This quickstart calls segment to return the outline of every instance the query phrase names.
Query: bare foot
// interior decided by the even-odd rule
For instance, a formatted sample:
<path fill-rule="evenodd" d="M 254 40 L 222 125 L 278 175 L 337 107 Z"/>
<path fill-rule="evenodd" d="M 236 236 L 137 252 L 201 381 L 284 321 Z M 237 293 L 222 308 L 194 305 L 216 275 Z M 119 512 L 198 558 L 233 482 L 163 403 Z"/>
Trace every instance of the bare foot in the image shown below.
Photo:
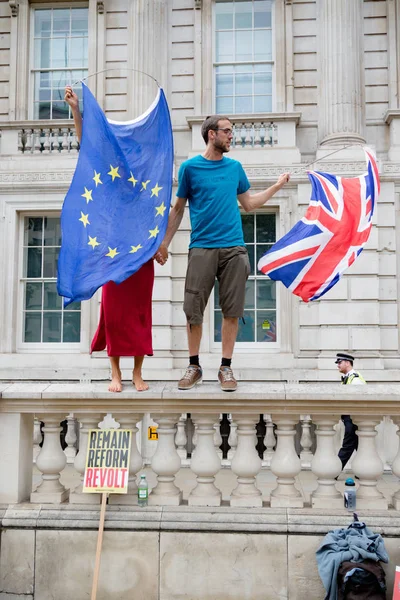
<path fill-rule="evenodd" d="M 133 377 L 132 382 L 138 392 L 143 391 L 145 391 L 149 389 L 149 385 L 145 382 L 143 381 L 141 373 L 137 373 L 133 370 Z"/>
<path fill-rule="evenodd" d="M 119 371 L 119 374 L 114 375 L 108 388 L 108 391 L 113 392 L 121 392 L 122 390 L 122 385 L 121 374 Z"/>

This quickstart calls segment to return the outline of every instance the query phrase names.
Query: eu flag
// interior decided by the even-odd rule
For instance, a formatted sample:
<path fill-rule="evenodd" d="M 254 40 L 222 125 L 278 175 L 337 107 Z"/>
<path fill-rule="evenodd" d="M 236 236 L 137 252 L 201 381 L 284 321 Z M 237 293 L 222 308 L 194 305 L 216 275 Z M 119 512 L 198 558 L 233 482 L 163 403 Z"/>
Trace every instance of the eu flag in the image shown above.
<path fill-rule="evenodd" d="M 168 107 L 163 90 L 159 90 L 157 98 L 148 110 L 140 118 L 127 122 L 116 122 L 108 120 L 87 86 L 83 83 L 83 126 L 80 152 L 72 182 L 64 202 L 61 216 L 62 242 L 58 264 L 58 293 L 65 298 L 65 304 L 91 298 L 97 289 L 109 281 L 122 282 L 135 272 L 154 255 L 163 239 L 166 230 L 171 199 L 173 160 L 173 137 Z"/>

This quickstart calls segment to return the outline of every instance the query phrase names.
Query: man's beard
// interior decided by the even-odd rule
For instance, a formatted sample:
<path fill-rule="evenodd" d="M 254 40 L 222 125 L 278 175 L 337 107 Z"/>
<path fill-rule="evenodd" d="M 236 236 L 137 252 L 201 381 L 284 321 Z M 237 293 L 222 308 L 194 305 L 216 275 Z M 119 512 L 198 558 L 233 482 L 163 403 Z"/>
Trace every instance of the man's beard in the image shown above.
<path fill-rule="evenodd" d="M 226 147 L 222 142 L 214 141 L 214 149 L 218 150 L 223 153 L 226 153 L 230 151 L 230 148 L 226 148 Z"/>

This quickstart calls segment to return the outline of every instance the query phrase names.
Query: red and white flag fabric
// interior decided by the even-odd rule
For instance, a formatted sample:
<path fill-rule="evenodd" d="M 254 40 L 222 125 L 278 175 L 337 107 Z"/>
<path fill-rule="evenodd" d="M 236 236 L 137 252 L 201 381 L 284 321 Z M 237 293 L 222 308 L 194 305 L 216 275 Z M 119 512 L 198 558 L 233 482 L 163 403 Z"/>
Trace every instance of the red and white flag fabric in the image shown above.
<path fill-rule="evenodd" d="M 380 190 L 380 181 L 375 156 L 370 149 L 364 147 L 367 163 L 367 171 L 362 175 L 351 178 L 339 177 L 328 173 L 315 171 L 308 173 L 312 188 L 310 203 L 305 216 L 258 261 L 258 269 L 274 280 L 279 280 L 294 294 L 300 297 L 306 302 L 318 299 L 337 283 L 347 268 L 352 265 L 368 240 L 372 226 L 372 219 Z"/>

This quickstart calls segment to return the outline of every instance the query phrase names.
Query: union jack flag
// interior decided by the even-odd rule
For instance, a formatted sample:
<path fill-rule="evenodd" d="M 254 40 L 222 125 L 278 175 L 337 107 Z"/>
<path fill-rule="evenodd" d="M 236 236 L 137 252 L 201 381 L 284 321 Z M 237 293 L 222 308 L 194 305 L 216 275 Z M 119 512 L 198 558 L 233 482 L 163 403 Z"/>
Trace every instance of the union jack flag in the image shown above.
<path fill-rule="evenodd" d="M 362 175 L 352 178 L 337 177 L 328 173 L 314 171 L 308 173 L 312 188 L 310 203 L 305 216 L 258 261 L 258 269 L 274 280 L 280 280 L 294 294 L 299 296 L 306 302 L 318 299 L 337 283 L 346 269 L 351 266 L 362 250 L 369 237 L 372 226 L 372 218 L 380 190 L 379 174 L 375 158 L 371 150 L 366 147 L 367 171 Z"/>

